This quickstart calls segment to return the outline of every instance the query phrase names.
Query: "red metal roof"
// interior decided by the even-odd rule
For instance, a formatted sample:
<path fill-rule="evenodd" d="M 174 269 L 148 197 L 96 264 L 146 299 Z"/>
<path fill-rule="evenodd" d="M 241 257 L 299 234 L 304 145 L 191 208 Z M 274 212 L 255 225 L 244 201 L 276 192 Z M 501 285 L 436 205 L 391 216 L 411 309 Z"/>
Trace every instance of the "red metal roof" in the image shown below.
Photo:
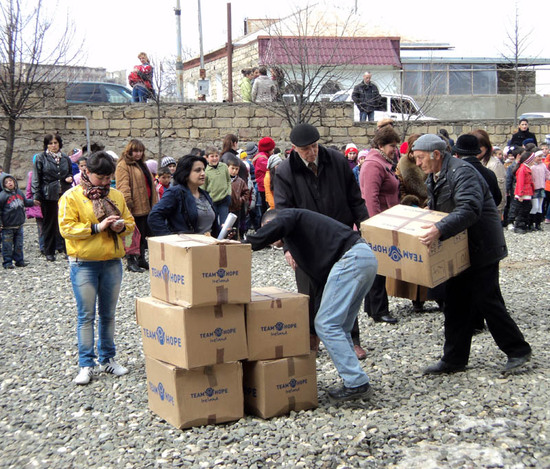
<path fill-rule="evenodd" d="M 258 37 L 259 60 L 261 64 L 272 65 L 299 64 L 317 64 L 338 65 L 342 64 L 359 65 L 378 65 L 393 66 L 401 68 L 400 53 L 400 38 L 385 37 L 290 37 Z"/>

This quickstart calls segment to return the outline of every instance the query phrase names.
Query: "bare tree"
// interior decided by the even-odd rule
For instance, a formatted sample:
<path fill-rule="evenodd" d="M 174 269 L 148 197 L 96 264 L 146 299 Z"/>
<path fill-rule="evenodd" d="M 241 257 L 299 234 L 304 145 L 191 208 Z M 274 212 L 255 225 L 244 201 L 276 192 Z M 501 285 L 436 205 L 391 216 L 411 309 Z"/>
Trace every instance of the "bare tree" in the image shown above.
<path fill-rule="evenodd" d="M 74 28 L 67 22 L 62 30 L 57 29 L 53 34 L 53 22 L 47 18 L 43 10 L 43 0 L 37 0 L 27 12 L 21 0 L 3 0 L 0 4 L 0 84 L 0 106 L 8 121 L 7 129 L 2 131 L 2 137 L 6 142 L 3 165 L 6 172 L 10 170 L 16 135 L 16 124 L 18 119 L 39 106 L 44 96 L 44 90 L 64 72 L 62 67 L 75 61 L 79 53 L 79 45 L 71 44 L 74 34 Z M 78 52 L 71 53 L 72 49 Z"/>
<path fill-rule="evenodd" d="M 279 21 L 266 20 L 264 27 L 268 34 L 270 43 L 264 59 L 264 65 L 270 68 L 279 88 L 277 103 L 273 105 L 269 103 L 260 103 L 268 107 L 276 114 L 284 118 L 291 127 L 302 122 L 318 123 L 322 117 L 323 111 L 320 102 L 321 95 L 334 93 L 339 90 L 339 83 L 357 76 L 358 69 L 348 66 L 354 59 L 342 53 L 347 38 L 354 35 L 356 27 L 351 10 L 342 20 L 329 19 L 313 7 L 308 6 Z M 356 57 L 361 56 L 359 50 Z"/>
<path fill-rule="evenodd" d="M 511 82 L 514 93 L 514 121 L 517 122 L 520 107 L 529 99 L 528 95 L 534 93 L 535 89 L 535 70 L 529 71 L 533 64 L 526 61 L 524 57 L 527 49 L 531 42 L 530 37 L 533 29 L 524 32 L 520 26 L 519 9 L 516 1 L 515 7 L 513 24 L 511 29 L 507 33 L 507 40 L 505 43 L 506 52 L 502 54 L 507 63 L 508 70 L 500 70 L 501 83 Z"/>

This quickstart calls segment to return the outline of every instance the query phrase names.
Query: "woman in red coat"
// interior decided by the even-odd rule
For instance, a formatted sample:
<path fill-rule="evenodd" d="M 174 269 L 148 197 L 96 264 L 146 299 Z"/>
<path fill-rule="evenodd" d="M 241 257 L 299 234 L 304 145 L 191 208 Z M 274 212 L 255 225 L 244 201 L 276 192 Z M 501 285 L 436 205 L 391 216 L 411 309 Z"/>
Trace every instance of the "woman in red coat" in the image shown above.
<path fill-rule="evenodd" d="M 381 127 L 376 133 L 373 142 L 373 148 L 369 151 L 360 171 L 359 179 L 362 196 L 365 201 L 370 218 L 399 203 L 399 179 L 395 173 L 396 167 L 393 157 L 400 140 L 392 126 Z M 386 277 L 377 274 L 373 285 L 366 298 L 364 307 L 369 316 L 376 322 L 396 323 L 397 319 L 392 316 L 389 311 L 388 298 L 385 285 Z"/>

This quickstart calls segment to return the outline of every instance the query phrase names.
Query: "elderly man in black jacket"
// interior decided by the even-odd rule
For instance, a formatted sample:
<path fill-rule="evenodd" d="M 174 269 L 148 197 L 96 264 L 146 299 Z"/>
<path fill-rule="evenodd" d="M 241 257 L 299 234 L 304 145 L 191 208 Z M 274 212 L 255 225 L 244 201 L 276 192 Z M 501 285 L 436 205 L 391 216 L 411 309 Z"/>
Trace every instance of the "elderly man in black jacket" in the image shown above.
<path fill-rule="evenodd" d="M 428 176 L 427 183 L 429 199 L 429 208 L 450 214 L 435 224 L 425 225 L 426 231 L 419 240 L 426 245 L 446 239 L 467 229 L 470 260 L 471 266 L 463 272 L 447 281 L 445 312 L 445 342 L 442 359 L 424 370 L 426 374 L 450 373 L 464 370 L 468 362 L 476 315 L 482 314 L 497 345 L 509 358 L 502 372 L 509 372 L 525 364 L 531 358 L 531 349 L 514 321 L 508 313 L 499 287 L 499 261 L 507 256 L 507 249 L 497 209 L 487 184 L 473 166 L 444 152 L 447 144 L 436 135 L 425 134 L 413 144 L 413 153 L 417 164 Z"/>
<path fill-rule="evenodd" d="M 274 200 L 276 209 L 295 208 L 307 209 L 330 217 L 346 225 L 351 228 L 369 217 L 365 203 L 361 196 L 360 188 L 346 159 L 343 154 L 318 144 L 320 137 L 318 130 L 312 125 L 303 123 L 295 126 L 291 131 L 290 139 L 293 144 L 293 150 L 287 159 L 278 166 L 274 183 Z M 314 328 L 314 319 L 319 306 L 322 293 L 299 266 L 297 267 L 289 251 L 285 248 L 285 255 L 288 263 L 295 269 L 298 292 L 310 295 L 310 326 L 312 337 L 312 349 L 316 350 L 318 343 Z M 356 353 L 359 359 L 366 359 L 366 353 L 360 346 L 358 325 L 356 320 L 352 333 Z"/>

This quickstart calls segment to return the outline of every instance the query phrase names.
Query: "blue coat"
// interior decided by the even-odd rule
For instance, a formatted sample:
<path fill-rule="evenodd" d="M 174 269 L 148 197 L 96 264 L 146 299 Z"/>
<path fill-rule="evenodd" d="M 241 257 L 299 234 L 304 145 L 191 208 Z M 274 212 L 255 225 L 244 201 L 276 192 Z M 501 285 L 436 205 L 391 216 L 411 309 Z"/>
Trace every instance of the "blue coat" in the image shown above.
<path fill-rule="evenodd" d="M 197 232 L 198 213 L 195 199 L 190 190 L 184 185 L 177 184 L 168 188 L 164 193 L 158 203 L 154 205 L 148 216 L 148 224 L 155 236 L 184 233 L 185 234 L 192 234 Z M 220 228 L 216 217 L 214 220 L 211 231 L 213 236 L 218 236 Z M 215 213 L 217 213 L 215 209 L 211 198 L 206 191 L 199 188 L 200 193 L 205 196 Z"/>

